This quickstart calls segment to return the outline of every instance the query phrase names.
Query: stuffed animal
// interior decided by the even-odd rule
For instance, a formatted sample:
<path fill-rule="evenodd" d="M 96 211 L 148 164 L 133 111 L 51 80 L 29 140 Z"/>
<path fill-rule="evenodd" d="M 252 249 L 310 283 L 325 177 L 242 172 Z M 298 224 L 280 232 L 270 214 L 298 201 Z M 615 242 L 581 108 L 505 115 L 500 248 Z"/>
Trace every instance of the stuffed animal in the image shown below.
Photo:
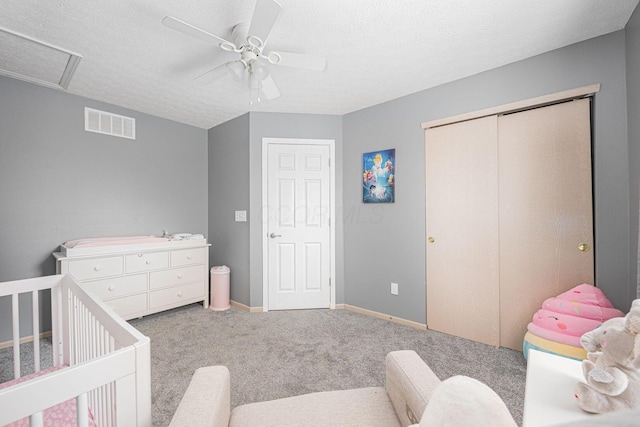
<path fill-rule="evenodd" d="M 581 383 L 577 385 L 575 396 L 578 400 L 579 406 L 584 410 L 591 413 L 603 413 L 627 409 L 640 408 L 640 299 L 633 302 L 630 312 L 623 318 L 615 318 L 608 320 L 595 330 L 585 333 L 581 339 L 581 343 L 588 352 L 588 359 L 582 362 L 583 373 L 587 384 Z"/>

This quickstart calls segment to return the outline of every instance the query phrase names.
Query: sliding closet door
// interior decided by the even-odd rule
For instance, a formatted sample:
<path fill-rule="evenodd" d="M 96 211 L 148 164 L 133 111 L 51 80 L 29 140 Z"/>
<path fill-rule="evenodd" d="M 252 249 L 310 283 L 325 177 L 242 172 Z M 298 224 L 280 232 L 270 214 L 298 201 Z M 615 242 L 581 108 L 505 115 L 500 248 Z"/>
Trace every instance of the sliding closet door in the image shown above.
<path fill-rule="evenodd" d="M 498 121 L 499 148 L 500 226 L 500 345 L 522 351 L 523 338 L 528 324 L 545 299 L 559 294 L 579 284 L 594 282 L 591 151 L 590 130 L 590 100 L 584 99 L 503 116 Z"/>
<path fill-rule="evenodd" d="M 426 228 L 428 237 L 426 270 L 427 284 L 427 327 L 431 329 L 497 346 L 499 342 L 498 210 L 497 119 L 493 116 L 426 130 L 426 189 L 427 193 Z"/>

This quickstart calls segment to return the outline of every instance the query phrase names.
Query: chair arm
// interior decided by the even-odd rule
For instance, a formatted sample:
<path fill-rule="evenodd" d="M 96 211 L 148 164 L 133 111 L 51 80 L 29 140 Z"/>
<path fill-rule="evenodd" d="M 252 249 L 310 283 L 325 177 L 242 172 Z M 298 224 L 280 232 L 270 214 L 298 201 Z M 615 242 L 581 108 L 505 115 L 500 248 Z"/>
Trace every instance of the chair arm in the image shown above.
<path fill-rule="evenodd" d="M 393 405 L 399 420 L 404 427 L 418 423 L 429 401 L 434 390 L 440 383 L 439 379 L 417 353 L 411 350 L 389 352 L 386 358 L 386 390 Z"/>
<path fill-rule="evenodd" d="M 228 427 L 230 416 L 230 372 L 225 366 L 210 366 L 200 368 L 195 372 L 187 389 L 170 423 L 170 427 Z"/>

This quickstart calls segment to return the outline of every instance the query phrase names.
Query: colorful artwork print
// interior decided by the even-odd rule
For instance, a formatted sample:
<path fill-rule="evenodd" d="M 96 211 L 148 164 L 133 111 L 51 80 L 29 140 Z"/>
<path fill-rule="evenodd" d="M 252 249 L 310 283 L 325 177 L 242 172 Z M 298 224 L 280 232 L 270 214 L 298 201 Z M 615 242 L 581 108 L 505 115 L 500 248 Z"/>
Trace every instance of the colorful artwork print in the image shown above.
<path fill-rule="evenodd" d="M 388 149 L 363 154 L 363 176 L 362 180 L 363 198 L 363 203 L 391 203 L 395 201 L 395 149 Z"/>

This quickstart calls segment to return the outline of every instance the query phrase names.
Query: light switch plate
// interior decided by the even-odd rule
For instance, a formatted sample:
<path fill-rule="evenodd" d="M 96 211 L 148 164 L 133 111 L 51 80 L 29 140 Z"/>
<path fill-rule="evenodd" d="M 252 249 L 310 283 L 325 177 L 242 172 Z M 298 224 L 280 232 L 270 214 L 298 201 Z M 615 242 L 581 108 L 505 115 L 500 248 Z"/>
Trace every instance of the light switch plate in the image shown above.
<path fill-rule="evenodd" d="M 398 283 L 393 283 L 392 281 L 391 286 L 391 294 L 394 295 L 398 295 Z"/>
<path fill-rule="evenodd" d="M 246 211 L 244 210 L 240 211 L 235 211 L 235 222 L 246 222 Z"/>

